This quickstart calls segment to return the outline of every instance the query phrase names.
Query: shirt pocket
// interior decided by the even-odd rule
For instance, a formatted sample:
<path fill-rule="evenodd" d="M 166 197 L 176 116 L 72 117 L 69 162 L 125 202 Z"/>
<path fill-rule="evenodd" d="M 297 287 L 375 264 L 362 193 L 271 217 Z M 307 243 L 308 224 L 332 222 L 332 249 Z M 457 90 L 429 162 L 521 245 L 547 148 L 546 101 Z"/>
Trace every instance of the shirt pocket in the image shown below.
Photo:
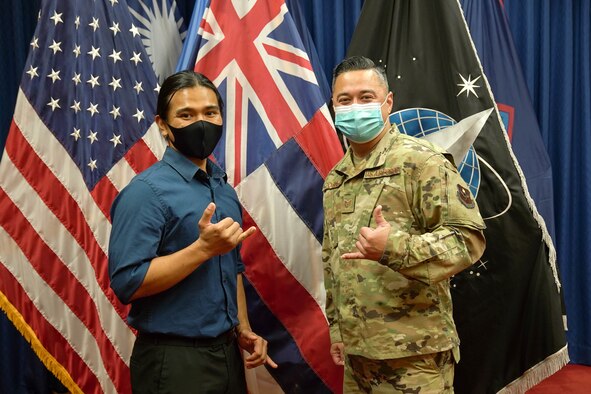
<path fill-rule="evenodd" d="M 381 185 L 380 193 L 375 202 L 374 208 L 380 204 L 382 207 L 382 213 L 385 220 L 388 221 L 393 228 L 393 231 L 400 231 L 409 232 L 415 220 L 407 192 L 403 173 L 398 173 L 393 175 L 376 178 L 370 180 Z M 375 227 L 376 225 L 372 209 L 372 214 L 370 218 L 370 227 Z"/>

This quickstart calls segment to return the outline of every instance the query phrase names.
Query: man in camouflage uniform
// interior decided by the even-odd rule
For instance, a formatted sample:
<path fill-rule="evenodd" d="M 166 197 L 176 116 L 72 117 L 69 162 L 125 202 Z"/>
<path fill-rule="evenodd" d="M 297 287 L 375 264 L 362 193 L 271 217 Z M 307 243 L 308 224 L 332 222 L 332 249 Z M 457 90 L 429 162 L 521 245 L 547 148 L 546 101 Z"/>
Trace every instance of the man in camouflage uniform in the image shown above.
<path fill-rule="evenodd" d="M 336 115 L 335 124 L 349 140 L 350 147 L 345 156 L 328 175 L 323 188 L 325 213 L 323 251 L 328 316 L 332 344 L 331 354 L 336 364 L 345 365 L 344 391 L 372 393 L 453 393 L 453 363 L 459 361 L 459 340 L 453 320 L 449 278 L 477 261 L 484 251 L 483 222 L 474 199 L 452 162 L 451 156 L 427 142 L 401 134 L 387 119 L 393 104 L 393 94 L 389 91 L 385 72 L 366 57 L 352 57 L 342 62 L 334 71 L 332 98 Z"/>

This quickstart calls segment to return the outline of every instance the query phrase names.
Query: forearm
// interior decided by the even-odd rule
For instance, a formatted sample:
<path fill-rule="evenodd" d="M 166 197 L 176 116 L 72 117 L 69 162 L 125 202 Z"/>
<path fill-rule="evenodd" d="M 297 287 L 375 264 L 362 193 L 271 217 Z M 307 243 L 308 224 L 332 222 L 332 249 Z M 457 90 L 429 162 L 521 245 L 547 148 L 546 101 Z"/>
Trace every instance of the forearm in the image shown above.
<path fill-rule="evenodd" d="M 237 274 L 237 298 L 238 316 L 239 324 L 237 328 L 238 333 L 244 330 L 252 331 L 249 323 L 247 306 L 242 277 L 242 274 Z"/>
<path fill-rule="evenodd" d="M 152 260 L 144 279 L 141 285 L 131 298 L 132 301 L 136 299 L 160 293 L 172 287 L 181 281 L 189 275 L 202 264 L 212 257 L 204 248 L 198 240 L 187 247 L 169 255 L 157 257 Z"/>
<path fill-rule="evenodd" d="M 332 284 L 326 287 L 326 307 L 325 311 L 329 325 L 329 332 L 331 340 L 331 343 L 340 342 L 342 341 L 338 322 L 337 318 L 336 307 L 333 297 L 333 290 Z"/>
<path fill-rule="evenodd" d="M 471 265 L 481 257 L 485 246 L 485 241 L 482 231 L 471 227 L 443 226 L 432 232 L 419 235 L 411 235 L 400 231 L 389 235 L 386 249 L 380 262 L 408 277 L 430 284 L 446 279 L 458 273 Z"/>

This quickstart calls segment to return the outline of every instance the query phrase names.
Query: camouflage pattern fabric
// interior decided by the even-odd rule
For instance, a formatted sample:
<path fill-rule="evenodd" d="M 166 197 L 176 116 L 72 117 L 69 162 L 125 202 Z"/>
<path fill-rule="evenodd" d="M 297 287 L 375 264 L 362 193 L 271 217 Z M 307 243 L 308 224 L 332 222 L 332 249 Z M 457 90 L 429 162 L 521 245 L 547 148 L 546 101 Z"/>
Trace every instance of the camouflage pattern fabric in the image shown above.
<path fill-rule="evenodd" d="M 484 224 L 475 201 L 453 164 L 442 151 L 426 141 L 400 134 L 394 124 L 364 160 L 354 159 L 351 149 L 328 175 L 323 186 L 325 219 L 322 257 L 324 264 L 327 295 L 327 314 L 332 342 L 344 342 L 346 354 L 380 360 L 393 359 L 440 352 L 452 349 L 459 362 L 459 340 L 453 320 L 449 278 L 477 261 L 484 250 L 485 243 L 482 231 Z M 362 259 L 346 260 L 339 258 L 343 253 L 355 251 L 355 243 L 362 226 L 377 227 L 372 212 L 377 205 L 381 205 L 384 217 L 392 226 L 385 251 L 380 262 Z"/>
<path fill-rule="evenodd" d="M 344 388 L 344 393 L 353 393 L 392 394 L 396 393 L 413 394 L 446 394 L 453 393 L 454 364 L 452 351 L 437 353 L 391 360 L 373 360 L 358 356 L 348 356 L 347 361 L 347 367 L 345 371 Z"/>

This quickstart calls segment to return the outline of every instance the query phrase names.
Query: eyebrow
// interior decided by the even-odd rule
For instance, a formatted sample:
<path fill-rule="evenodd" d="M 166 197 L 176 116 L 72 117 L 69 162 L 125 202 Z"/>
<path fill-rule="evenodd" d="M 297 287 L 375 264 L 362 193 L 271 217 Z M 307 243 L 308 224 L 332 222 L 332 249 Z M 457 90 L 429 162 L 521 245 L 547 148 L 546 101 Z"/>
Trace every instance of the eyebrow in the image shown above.
<path fill-rule="evenodd" d="M 370 93 L 374 95 L 377 95 L 376 91 L 371 89 L 366 89 L 359 92 L 360 96 L 361 95 L 365 94 Z M 352 95 L 348 92 L 343 92 L 345 93 L 341 93 L 336 96 L 337 99 L 343 96 L 350 96 Z"/>
<path fill-rule="evenodd" d="M 177 114 L 186 111 L 192 111 L 195 109 L 192 107 L 180 107 L 182 108 L 178 108 L 175 112 Z M 204 108 L 205 111 L 212 110 L 220 110 L 220 107 L 217 105 L 209 105 Z"/>

